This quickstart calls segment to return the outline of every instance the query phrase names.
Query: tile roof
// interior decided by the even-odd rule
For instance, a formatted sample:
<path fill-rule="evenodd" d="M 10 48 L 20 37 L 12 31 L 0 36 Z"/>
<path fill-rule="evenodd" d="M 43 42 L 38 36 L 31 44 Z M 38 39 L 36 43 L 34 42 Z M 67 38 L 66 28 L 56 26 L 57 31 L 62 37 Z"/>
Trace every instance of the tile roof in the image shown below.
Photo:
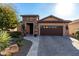
<path fill-rule="evenodd" d="M 38 21 L 40 23 L 48 23 L 46 22 L 53 23 L 68 23 L 72 21 L 68 20 L 65 20 L 52 15 L 48 16 Z M 50 20 L 44 20 L 48 18 L 51 17 L 56 19 L 58 20 L 52 20 L 52 18 L 50 22 Z"/>
<path fill-rule="evenodd" d="M 39 15 L 19 15 L 22 16 L 27 16 L 25 17 L 32 16 L 39 17 Z"/>

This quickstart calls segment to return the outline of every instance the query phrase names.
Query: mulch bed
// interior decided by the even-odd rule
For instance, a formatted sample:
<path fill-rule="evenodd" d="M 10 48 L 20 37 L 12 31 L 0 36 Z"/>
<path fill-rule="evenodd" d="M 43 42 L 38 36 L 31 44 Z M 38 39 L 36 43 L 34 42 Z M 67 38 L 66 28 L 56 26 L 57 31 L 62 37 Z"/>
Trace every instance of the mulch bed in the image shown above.
<path fill-rule="evenodd" d="M 20 51 L 12 55 L 15 56 L 26 56 L 28 53 L 32 45 L 32 42 L 28 40 L 25 40 L 24 44 L 22 44 L 24 45 L 20 47 Z"/>
<path fill-rule="evenodd" d="M 24 40 L 24 44 L 21 46 L 20 47 L 20 51 L 12 55 L 13 56 L 27 56 L 28 53 L 32 45 L 32 42 L 28 40 Z M 0 54 L 0 56 L 4 56 L 2 55 Z"/>

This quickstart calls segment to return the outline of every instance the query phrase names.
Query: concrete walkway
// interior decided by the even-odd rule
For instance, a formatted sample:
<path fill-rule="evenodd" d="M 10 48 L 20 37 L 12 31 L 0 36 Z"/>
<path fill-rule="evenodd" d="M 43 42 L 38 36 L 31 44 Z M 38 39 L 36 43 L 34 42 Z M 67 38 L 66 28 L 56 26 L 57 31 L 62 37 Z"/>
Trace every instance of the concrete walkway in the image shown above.
<path fill-rule="evenodd" d="M 79 56 L 79 48 L 78 50 L 79 46 L 79 42 L 76 40 L 75 39 L 63 36 L 40 36 L 36 37 L 32 36 L 28 36 L 23 38 L 26 38 L 24 39 L 30 40 L 34 43 L 33 44 L 28 54 L 28 56 Z"/>
<path fill-rule="evenodd" d="M 31 48 L 28 53 L 27 56 L 37 56 L 38 50 L 39 41 L 39 37 L 30 36 L 27 36 L 23 38 L 31 41 L 33 42 L 31 43 L 33 43 Z"/>

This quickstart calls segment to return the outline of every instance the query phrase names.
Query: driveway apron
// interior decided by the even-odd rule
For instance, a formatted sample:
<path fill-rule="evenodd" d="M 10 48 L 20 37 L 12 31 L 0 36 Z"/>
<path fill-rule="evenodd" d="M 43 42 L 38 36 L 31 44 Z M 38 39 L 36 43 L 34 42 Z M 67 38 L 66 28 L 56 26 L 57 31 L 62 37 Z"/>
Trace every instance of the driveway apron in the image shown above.
<path fill-rule="evenodd" d="M 27 56 L 79 56 L 79 50 L 74 47 L 72 43 L 72 41 L 69 37 L 65 36 L 40 36 L 36 37 L 32 36 L 27 36 L 23 38 L 26 38 L 24 39 L 31 40 L 33 43 L 31 49 L 30 48 L 29 52 Z"/>
<path fill-rule="evenodd" d="M 38 56 L 75 56 L 79 55 L 79 50 L 76 49 L 72 44 L 72 42 L 70 38 L 65 36 L 61 37 L 63 36 L 40 36 L 39 40 L 40 38 L 39 43 L 38 52 Z"/>

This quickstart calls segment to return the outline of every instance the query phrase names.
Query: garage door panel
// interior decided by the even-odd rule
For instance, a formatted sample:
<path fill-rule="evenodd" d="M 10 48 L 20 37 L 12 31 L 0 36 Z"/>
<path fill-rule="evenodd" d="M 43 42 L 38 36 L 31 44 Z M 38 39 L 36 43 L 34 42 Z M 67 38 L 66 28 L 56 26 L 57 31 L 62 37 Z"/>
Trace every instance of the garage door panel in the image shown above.
<path fill-rule="evenodd" d="M 41 28 L 40 31 L 40 35 L 47 35 L 58 36 L 62 36 L 63 34 L 63 27 L 58 27 L 56 28 Z"/>

